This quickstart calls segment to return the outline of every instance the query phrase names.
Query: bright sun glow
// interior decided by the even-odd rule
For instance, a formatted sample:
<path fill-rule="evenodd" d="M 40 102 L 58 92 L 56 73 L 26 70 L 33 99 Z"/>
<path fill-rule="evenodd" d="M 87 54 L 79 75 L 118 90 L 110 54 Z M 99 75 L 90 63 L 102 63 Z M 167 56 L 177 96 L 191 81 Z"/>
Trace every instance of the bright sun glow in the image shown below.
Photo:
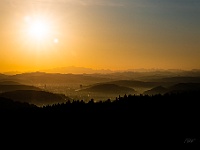
<path fill-rule="evenodd" d="M 28 27 L 27 31 L 30 37 L 31 36 L 33 39 L 38 40 L 40 41 L 45 39 L 46 37 L 47 39 L 50 34 L 50 30 L 49 26 L 50 26 L 47 21 L 41 19 L 37 19 L 29 17 L 25 17 L 25 22 L 27 23 Z"/>
<path fill-rule="evenodd" d="M 51 22 L 54 20 L 50 17 L 46 16 L 35 15 L 31 15 L 23 18 L 24 22 L 25 23 L 23 27 L 22 40 L 26 45 L 30 45 L 31 47 L 30 46 L 29 50 L 36 50 L 42 52 L 48 51 L 49 52 L 51 48 L 57 48 L 56 44 L 57 45 L 59 45 L 60 41 L 59 36 L 55 22 Z"/>
<path fill-rule="evenodd" d="M 47 36 L 48 32 L 48 25 L 41 21 L 35 21 L 37 22 L 33 22 L 30 27 L 29 31 L 30 35 L 34 37 L 34 38 L 41 39 L 45 38 Z"/>

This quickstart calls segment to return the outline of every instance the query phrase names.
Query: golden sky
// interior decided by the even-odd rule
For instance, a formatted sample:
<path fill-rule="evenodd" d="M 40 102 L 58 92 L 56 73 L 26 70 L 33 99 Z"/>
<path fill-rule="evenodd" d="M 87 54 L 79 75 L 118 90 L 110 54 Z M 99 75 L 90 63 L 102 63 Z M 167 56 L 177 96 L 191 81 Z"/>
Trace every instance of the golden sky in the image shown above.
<path fill-rule="evenodd" d="M 176 0 L 0 0 L 0 72 L 15 71 L 35 71 L 59 67 L 72 66 L 86 67 L 96 69 L 104 69 L 119 70 L 143 68 L 174 69 L 200 69 L 200 0 L 184 0 L 180 1 Z"/>

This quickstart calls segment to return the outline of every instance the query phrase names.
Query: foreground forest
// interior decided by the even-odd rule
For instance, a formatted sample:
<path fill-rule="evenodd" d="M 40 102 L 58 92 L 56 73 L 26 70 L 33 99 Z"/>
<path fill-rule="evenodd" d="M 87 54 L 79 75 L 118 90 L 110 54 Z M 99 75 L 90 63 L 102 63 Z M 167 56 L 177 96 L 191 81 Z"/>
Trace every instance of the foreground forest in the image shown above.
<path fill-rule="evenodd" d="M 129 134 L 130 138 L 135 138 L 140 141 L 152 142 L 155 137 L 157 142 L 178 142 L 183 143 L 184 139 L 188 137 L 192 137 L 198 140 L 199 136 L 199 121 L 200 115 L 199 102 L 200 96 L 199 91 L 192 91 L 194 92 L 174 93 L 170 93 L 163 95 L 158 94 L 150 96 L 146 95 L 127 95 L 116 97 L 116 100 L 112 101 L 110 99 L 103 101 L 96 102 L 92 99 L 87 103 L 81 100 L 73 101 L 40 107 L 26 103 L 21 103 L 4 98 L 0 98 L 0 109 L 1 119 L 5 124 L 5 121 L 10 122 L 13 126 L 20 125 L 27 127 L 36 123 L 36 127 L 40 126 L 44 129 L 52 129 L 49 131 L 53 131 L 53 128 L 69 134 L 70 131 L 77 134 L 77 136 L 84 131 L 85 134 L 92 134 L 93 137 L 98 137 L 103 134 L 108 138 L 122 138 L 121 135 Z"/>

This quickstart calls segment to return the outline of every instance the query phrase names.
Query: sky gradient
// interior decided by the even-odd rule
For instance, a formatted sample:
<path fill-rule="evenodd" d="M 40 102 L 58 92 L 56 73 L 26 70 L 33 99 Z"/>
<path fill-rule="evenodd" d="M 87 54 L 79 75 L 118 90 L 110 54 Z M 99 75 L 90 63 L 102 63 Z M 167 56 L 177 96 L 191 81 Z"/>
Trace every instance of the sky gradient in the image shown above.
<path fill-rule="evenodd" d="M 154 68 L 161 69 L 200 69 L 200 0 L 0 0 L 0 72 L 13 71 L 35 71 L 59 67 L 72 66 L 86 67 L 96 69 L 104 69 L 119 70 L 145 68 L 148 69 Z M 45 21 L 45 28 L 48 28 L 48 33 L 46 37 L 39 40 L 28 35 L 28 30 L 30 25 L 25 21 L 30 18 L 39 19 Z"/>

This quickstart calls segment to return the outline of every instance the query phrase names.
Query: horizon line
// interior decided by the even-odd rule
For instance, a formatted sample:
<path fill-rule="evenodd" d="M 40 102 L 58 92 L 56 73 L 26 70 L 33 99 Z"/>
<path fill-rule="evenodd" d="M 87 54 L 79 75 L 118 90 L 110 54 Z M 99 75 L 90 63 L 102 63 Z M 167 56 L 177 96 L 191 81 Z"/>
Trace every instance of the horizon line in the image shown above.
<path fill-rule="evenodd" d="M 21 74 L 26 73 L 41 73 L 58 74 L 107 74 L 111 73 L 126 72 L 146 72 L 163 71 L 195 71 L 200 71 L 200 69 L 195 68 L 193 69 L 172 69 L 154 68 L 146 68 L 128 69 L 115 70 L 107 69 L 97 69 L 82 67 L 70 66 L 66 66 L 68 67 L 60 67 L 49 69 L 36 70 L 22 71 L 15 70 L 7 71 L 0 71 L 0 74 L 11 75 Z M 72 67 L 78 69 L 87 69 L 94 72 L 92 73 L 88 71 L 85 71 L 77 73 L 77 70 L 72 71 L 68 71 L 66 70 L 66 72 L 62 71 L 54 71 L 52 70 L 61 69 L 67 69 L 72 68 Z M 107 71 L 108 72 L 103 72 L 103 71 Z"/>

